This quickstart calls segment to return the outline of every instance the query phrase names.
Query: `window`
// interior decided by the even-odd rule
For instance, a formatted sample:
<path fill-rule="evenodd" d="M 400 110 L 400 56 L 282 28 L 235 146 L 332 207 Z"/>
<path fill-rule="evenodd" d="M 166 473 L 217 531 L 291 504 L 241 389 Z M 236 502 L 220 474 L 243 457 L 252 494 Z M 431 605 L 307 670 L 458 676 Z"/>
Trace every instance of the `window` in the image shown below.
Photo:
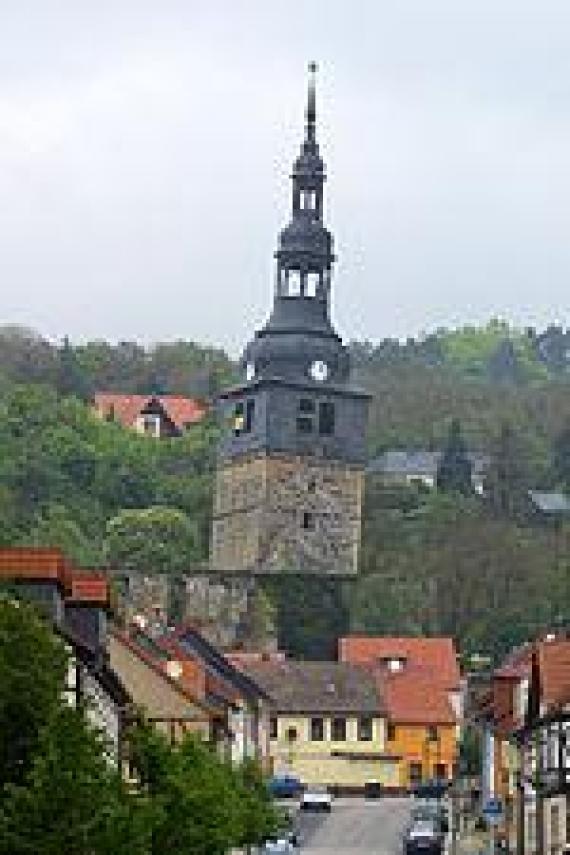
<path fill-rule="evenodd" d="M 305 190 L 301 192 L 300 196 L 301 208 L 304 210 L 310 210 L 314 209 L 316 200 L 316 193 L 313 191 Z"/>
<path fill-rule="evenodd" d="M 277 717 L 270 717 L 270 739 L 278 739 L 278 721 Z"/>
<path fill-rule="evenodd" d="M 246 411 L 244 431 L 248 433 L 251 432 L 254 420 L 255 408 L 255 400 L 248 400 L 246 404 Z"/>
<path fill-rule="evenodd" d="M 435 772 L 435 778 L 438 780 L 446 780 L 447 776 L 447 769 L 446 765 L 441 763 L 437 763 L 434 770 Z"/>
<path fill-rule="evenodd" d="M 428 726 L 426 737 L 429 742 L 437 742 L 439 738 L 438 731 L 436 726 Z"/>
<path fill-rule="evenodd" d="M 373 737 L 373 721 L 372 717 L 368 716 L 359 719 L 358 726 L 358 739 L 361 741 L 372 741 Z"/>
<path fill-rule="evenodd" d="M 320 717 L 316 717 L 311 719 L 310 725 L 311 741 L 324 741 L 324 719 Z"/>
<path fill-rule="evenodd" d="M 312 399 L 306 398 L 300 398 L 298 405 L 298 411 L 301 415 L 297 416 L 297 430 L 299 433 L 310 434 L 313 430 L 313 418 L 315 410 L 315 403 Z"/>
<path fill-rule="evenodd" d="M 396 740 L 397 733 L 396 726 L 392 723 L 388 723 L 387 728 L 387 740 L 391 742 Z"/>
<path fill-rule="evenodd" d="M 312 512 L 305 511 L 304 513 L 303 511 L 302 528 L 305 530 L 314 530 L 314 518 Z"/>
<path fill-rule="evenodd" d="M 319 405 L 319 435 L 333 435 L 335 428 L 335 415 L 334 404 L 331 402 L 321 402 Z"/>
<path fill-rule="evenodd" d="M 251 432 L 254 420 L 255 410 L 255 400 L 248 400 L 245 405 L 245 408 L 243 402 L 238 402 L 235 406 L 233 416 L 233 426 L 234 434 L 238 435 Z"/>
<path fill-rule="evenodd" d="M 346 719 L 343 717 L 336 717 L 332 719 L 331 730 L 331 737 L 333 742 L 341 742 L 346 741 Z"/>
<path fill-rule="evenodd" d="M 411 762 L 409 765 L 409 779 L 411 784 L 421 783 L 422 779 L 422 764 L 417 762 Z"/>
<path fill-rule="evenodd" d="M 286 733 L 287 741 L 291 743 L 295 742 L 297 739 L 297 729 L 294 727 L 288 727 Z"/>
<path fill-rule="evenodd" d="M 243 402 L 239 402 L 234 406 L 233 421 L 233 429 L 235 434 L 238 435 L 243 431 L 245 425 L 244 408 Z"/>
<path fill-rule="evenodd" d="M 305 417 L 297 417 L 297 431 L 300 433 L 308 434 L 312 433 L 313 427 L 313 422 L 311 418 Z"/>

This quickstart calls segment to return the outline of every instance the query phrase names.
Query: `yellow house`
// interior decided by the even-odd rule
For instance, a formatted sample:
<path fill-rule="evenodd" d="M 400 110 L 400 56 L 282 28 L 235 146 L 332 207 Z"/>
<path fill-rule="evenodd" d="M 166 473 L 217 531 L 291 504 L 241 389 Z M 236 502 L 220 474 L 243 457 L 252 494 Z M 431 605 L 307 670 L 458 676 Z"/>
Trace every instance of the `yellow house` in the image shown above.
<path fill-rule="evenodd" d="M 268 694 L 274 706 L 270 726 L 270 757 L 274 773 L 288 772 L 297 775 L 304 784 L 323 784 L 344 789 L 362 789 L 367 782 L 375 781 L 390 787 L 397 786 L 400 776 L 397 757 L 386 751 L 386 725 L 382 702 L 375 679 L 363 668 L 348 663 L 326 662 L 301 662 L 284 660 L 249 663 L 247 669 L 256 681 Z"/>

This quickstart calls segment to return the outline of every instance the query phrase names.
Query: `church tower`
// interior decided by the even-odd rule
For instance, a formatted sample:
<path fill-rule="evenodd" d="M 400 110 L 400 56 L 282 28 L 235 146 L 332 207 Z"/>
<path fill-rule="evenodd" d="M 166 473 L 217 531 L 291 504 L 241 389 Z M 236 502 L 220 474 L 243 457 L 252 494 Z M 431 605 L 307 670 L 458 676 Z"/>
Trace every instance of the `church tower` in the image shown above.
<path fill-rule="evenodd" d="M 242 358 L 242 382 L 220 396 L 220 408 L 226 429 L 220 446 L 215 490 L 212 538 L 212 571 L 225 577 L 300 574 L 349 577 L 357 572 L 361 521 L 368 394 L 350 384 L 348 351 L 331 323 L 331 291 L 334 257 L 332 236 L 324 224 L 324 201 L 325 169 L 317 141 L 315 82 L 316 65 L 310 64 L 304 140 L 292 171 L 291 218 L 277 240 L 274 306 L 266 325 L 255 333 Z"/>

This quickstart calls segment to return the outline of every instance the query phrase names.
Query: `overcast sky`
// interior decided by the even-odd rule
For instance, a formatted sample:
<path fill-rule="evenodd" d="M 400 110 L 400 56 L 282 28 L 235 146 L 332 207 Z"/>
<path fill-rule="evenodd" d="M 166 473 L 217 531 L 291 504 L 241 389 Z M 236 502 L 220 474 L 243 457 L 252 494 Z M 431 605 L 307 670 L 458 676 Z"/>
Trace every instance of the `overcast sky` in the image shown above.
<path fill-rule="evenodd" d="M 400 336 L 501 316 L 520 324 L 570 323 L 570 2 L 566 0 L 311 0 L 4 0 L 0 4 L 0 321 L 30 325 L 50 337 L 168 340 L 180 337 L 220 344 L 236 352 L 266 315 L 272 295 L 275 236 L 288 217 L 290 166 L 301 142 L 307 60 L 319 61 L 318 134 L 328 169 L 327 220 L 334 233 L 339 257 L 334 280 L 334 317 L 346 338 Z"/>

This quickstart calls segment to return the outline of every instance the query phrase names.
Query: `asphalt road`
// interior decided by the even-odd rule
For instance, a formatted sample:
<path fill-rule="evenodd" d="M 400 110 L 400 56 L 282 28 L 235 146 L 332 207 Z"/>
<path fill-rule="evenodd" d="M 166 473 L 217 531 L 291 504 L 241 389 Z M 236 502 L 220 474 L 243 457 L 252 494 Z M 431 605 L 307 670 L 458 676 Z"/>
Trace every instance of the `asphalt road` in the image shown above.
<path fill-rule="evenodd" d="M 339 799 L 335 800 L 331 814 L 301 814 L 299 818 L 303 855 L 402 855 L 402 829 L 409 815 L 409 800 L 403 799 L 387 798 L 378 800 L 350 799 Z"/>

